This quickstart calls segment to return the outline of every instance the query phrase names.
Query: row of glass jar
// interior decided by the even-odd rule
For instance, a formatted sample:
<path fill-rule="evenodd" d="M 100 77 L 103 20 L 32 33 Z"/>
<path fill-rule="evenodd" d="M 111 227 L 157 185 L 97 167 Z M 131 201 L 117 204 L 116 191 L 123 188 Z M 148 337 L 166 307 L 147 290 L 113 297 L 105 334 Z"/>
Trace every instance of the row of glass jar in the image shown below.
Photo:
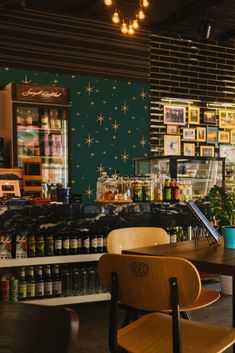
<path fill-rule="evenodd" d="M 110 201 L 131 200 L 134 202 L 163 201 L 179 201 L 186 202 L 192 199 L 192 187 L 191 182 L 180 182 L 176 180 L 171 180 L 169 176 L 161 174 L 161 175 L 154 174 L 148 177 L 133 177 L 112 175 L 112 177 L 109 177 L 106 172 L 102 172 L 100 178 L 98 178 L 97 183 L 96 197 L 97 201 Z M 170 182 L 171 194 L 170 198 L 167 192 L 168 197 L 166 197 L 166 182 Z M 175 198 L 175 188 L 179 188 L 179 197 Z"/>

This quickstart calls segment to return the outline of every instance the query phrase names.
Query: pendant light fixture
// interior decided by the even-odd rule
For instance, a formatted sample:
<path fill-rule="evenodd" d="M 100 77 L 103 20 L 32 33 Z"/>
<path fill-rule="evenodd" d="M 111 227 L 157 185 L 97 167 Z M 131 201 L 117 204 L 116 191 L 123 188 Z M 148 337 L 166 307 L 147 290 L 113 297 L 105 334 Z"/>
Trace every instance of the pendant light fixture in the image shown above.
<path fill-rule="evenodd" d="M 112 22 L 115 24 L 120 25 L 121 32 L 125 34 L 133 35 L 135 32 L 139 27 L 141 21 L 144 20 L 145 16 L 145 12 L 146 10 L 149 6 L 149 0 L 140 0 L 137 7 L 136 11 L 135 11 L 133 16 L 129 18 L 126 18 L 120 10 L 117 4 L 116 0 L 104 0 L 104 4 L 108 7 L 112 9 Z"/>

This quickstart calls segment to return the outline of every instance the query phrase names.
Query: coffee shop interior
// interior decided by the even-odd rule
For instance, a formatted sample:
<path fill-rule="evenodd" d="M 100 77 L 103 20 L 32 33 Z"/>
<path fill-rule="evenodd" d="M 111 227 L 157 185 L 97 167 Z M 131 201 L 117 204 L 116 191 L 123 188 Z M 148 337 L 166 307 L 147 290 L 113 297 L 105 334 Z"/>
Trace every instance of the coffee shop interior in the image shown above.
<path fill-rule="evenodd" d="M 121 291 L 124 275 L 116 270 L 111 287 L 106 269 L 129 257 L 149 264 L 139 267 L 130 265 L 132 275 L 137 275 L 140 287 L 147 266 L 152 266 L 149 259 L 166 261 L 166 256 L 186 258 L 172 268 L 174 278 L 176 266 L 188 266 L 185 259 L 195 265 L 195 282 L 199 275 L 198 294 L 188 289 L 193 298 L 191 304 L 180 297 L 179 305 L 189 310 L 181 310 L 182 331 L 189 332 L 192 346 L 191 323 L 196 320 L 195 329 L 200 338 L 203 330 L 209 338 L 214 327 L 230 327 L 230 331 L 215 331 L 211 351 L 204 336 L 204 349 L 198 348 L 191 352 L 235 352 L 235 270 L 233 263 L 235 259 L 235 240 L 225 234 L 225 225 L 231 231 L 235 224 L 235 50 L 235 4 L 233 0 L 126 0 L 0 0 L 0 310 L 3 318 L 9 320 L 9 330 L 0 322 L 0 331 L 7 335 L 12 332 L 12 341 L 24 333 L 14 328 L 21 314 L 25 319 L 39 315 L 43 324 L 34 323 L 25 327 L 34 336 L 33 329 L 42 332 L 40 337 L 21 343 L 23 353 L 46 353 L 45 344 L 51 345 L 50 353 L 96 353 L 119 352 L 115 342 L 114 321 L 127 325 L 119 330 L 118 343 L 125 351 L 145 353 L 158 351 L 156 347 L 144 344 L 140 339 L 147 321 L 158 317 L 156 311 L 170 311 L 172 307 L 154 306 L 145 309 L 156 313 L 144 315 L 126 309 L 124 291 L 119 298 L 117 317 L 113 306 L 110 314 L 110 298 L 119 294 L 114 284 L 118 276 Z M 183 351 L 180 350 L 181 335 L 166 328 L 163 353 L 190 353 L 183 338 Z M 135 295 L 127 300 L 128 308 L 138 306 Z M 0 336 L 0 353 L 5 352 L 8 342 Z M 61 329 L 61 341 L 55 346 L 50 342 Z M 211 249 L 220 249 L 221 258 L 214 258 Z M 133 289 L 131 279 L 126 279 L 129 294 Z M 193 242 L 194 250 L 190 252 L 186 245 Z M 172 334 L 173 348 L 167 346 Z M 50 331 L 49 323 L 59 331 Z M 198 323 L 206 325 L 200 332 Z M 12 353 L 20 352 L 12 345 Z M 116 253 L 114 258 L 103 254 Z M 142 248 L 135 252 L 127 251 L 135 248 Z M 187 274 L 185 282 L 194 276 Z M 178 322 L 173 309 L 173 320 Z M 51 334 L 43 332 L 46 326 Z M 168 275 L 162 270 L 162 278 Z M 24 308 L 16 307 L 23 302 Z M 169 314 L 160 314 L 169 319 Z M 150 245 L 160 250 L 150 249 Z"/>

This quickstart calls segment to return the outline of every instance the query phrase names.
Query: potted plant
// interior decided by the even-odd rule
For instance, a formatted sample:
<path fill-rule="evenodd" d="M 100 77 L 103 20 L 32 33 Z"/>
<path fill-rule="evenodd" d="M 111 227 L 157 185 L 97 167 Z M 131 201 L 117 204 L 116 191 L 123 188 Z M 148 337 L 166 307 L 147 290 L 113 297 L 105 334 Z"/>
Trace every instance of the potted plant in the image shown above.
<path fill-rule="evenodd" d="M 211 212 L 213 216 L 218 227 L 218 231 L 223 234 L 225 242 L 225 248 L 235 248 L 235 192 L 226 192 L 223 187 L 214 186 L 209 193 L 209 199 L 211 207 Z"/>

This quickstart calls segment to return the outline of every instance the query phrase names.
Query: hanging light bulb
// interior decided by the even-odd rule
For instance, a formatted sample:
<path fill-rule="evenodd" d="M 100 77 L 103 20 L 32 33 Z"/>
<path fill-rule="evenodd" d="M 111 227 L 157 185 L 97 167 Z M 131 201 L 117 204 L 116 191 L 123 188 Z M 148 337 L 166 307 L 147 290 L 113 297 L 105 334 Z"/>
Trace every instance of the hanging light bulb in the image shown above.
<path fill-rule="evenodd" d="M 133 25 L 130 23 L 128 27 L 128 33 L 129 35 L 133 35 L 134 33 Z"/>
<path fill-rule="evenodd" d="M 112 20 L 113 23 L 118 24 L 120 21 L 119 13 L 117 9 L 116 9 L 113 15 Z"/>
<path fill-rule="evenodd" d="M 149 6 L 149 1 L 147 0 L 142 0 L 142 6 L 146 8 Z"/>
<path fill-rule="evenodd" d="M 119 24 L 121 21 L 121 25 L 120 25 L 122 33 L 127 34 L 133 35 L 135 32 L 140 26 L 140 21 L 144 19 L 146 17 L 145 12 L 145 8 L 147 8 L 150 4 L 150 0 L 138 0 L 138 6 L 132 17 L 126 18 L 125 17 L 122 13 L 119 7 L 118 8 L 117 0 L 103 0 L 105 5 L 111 7 L 112 15 L 112 22 L 115 24 Z"/>
<path fill-rule="evenodd" d="M 133 27 L 134 29 L 138 29 L 139 27 L 138 21 L 139 20 L 135 19 L 133 21 Z"/>
<path fill-rule="evenodd" d="M 112 4 L 112 0 L 104 0 L 104 4 L 107 6 L 111 6 Z"/>
<path fill-rule="evenodd" d="M 145 16 L 144 12 L 141 7 L 138 13 L 138 17 L 141 21 L 142 20 L 146 17 Z"/>
<path fill-rule="evenodd" d="M 124 22 L 123 21 L 121 28 L 121 32 L 125 34 L 128 32 L 127 24 Z"/>

